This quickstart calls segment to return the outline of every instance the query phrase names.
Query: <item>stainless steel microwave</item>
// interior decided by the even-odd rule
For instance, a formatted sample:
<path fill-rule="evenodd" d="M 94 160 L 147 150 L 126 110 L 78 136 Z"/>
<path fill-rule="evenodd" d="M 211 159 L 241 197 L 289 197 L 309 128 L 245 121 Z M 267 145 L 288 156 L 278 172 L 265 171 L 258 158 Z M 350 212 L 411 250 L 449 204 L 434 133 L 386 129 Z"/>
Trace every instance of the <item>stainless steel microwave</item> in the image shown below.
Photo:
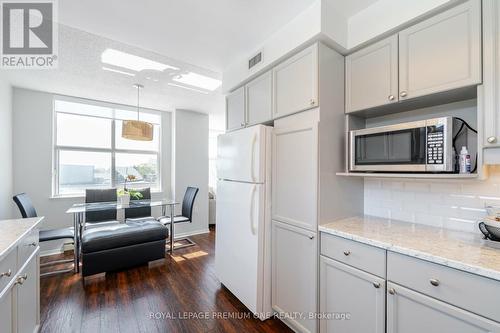
<path fill-rule="evenodd" d="M 350 171 L 373 172 L 454 172 L 455 164 L 455 153 L 452 145 L 453 125 L 453 117 L 442 117 L 398 124 L 350 131 Z"/>

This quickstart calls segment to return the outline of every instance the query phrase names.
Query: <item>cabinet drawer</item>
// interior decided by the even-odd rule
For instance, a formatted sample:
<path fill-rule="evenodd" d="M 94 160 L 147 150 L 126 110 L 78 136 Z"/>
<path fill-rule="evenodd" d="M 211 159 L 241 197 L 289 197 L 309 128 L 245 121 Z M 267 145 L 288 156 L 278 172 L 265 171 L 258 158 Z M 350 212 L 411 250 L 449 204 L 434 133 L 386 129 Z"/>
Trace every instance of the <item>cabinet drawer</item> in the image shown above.
<path fill-rule="evenodd" d="M 500 282 L 473 274 L 440 265 L 412 257 L 392 252 L 388 252 L 387 259 L 387 279 L 391 281 L 450 304 L 496 321 L 500 323 L 500 307 L 498 306 L 500 291 Z"/>
<path fill-rule="evenodd" d="M 386 274 L 386 252 L 385 250 L 361 243 L 325 233 L 321 233 L 321 254 L 346 264 L 378 276 L 385 278 Z"/>
<path fill-rule="evenodd" d="M 15 248 L 9 252 L 5 258 L 0 261 L 0 295 L 3 289 L 13 278 L 17 272 L 17 248 Z"/>
<path fill-rule="evenodd" d="M 20 268 L 27 260 L 30 256 L 37 248 L 39 244 L 39 231 L 37 227 L 28 233 L 21 241 L 18 246 L 17 259 L 17 264 Z"/>

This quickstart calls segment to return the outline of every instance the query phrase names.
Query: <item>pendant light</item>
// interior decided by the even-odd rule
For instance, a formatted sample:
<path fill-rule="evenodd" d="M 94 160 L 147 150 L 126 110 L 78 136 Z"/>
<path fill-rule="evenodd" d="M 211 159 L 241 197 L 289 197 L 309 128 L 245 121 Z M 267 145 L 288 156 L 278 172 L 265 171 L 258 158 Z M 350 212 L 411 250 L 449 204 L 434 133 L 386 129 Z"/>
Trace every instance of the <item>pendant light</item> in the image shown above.
<path fill-rule="evenodd" d="M 140 89 L 144 88 L 144 86 L 137 83 L 133 85 L 137 90 L 137 120 L 124 120 L 122 124 L 122 137 L 126 139 L 134 140 L 139 141 L 153 141 L 153 124 L 144 121 L 140 121 L 139 115 L 140 115 L 139 101 L 140 93 Z"/>

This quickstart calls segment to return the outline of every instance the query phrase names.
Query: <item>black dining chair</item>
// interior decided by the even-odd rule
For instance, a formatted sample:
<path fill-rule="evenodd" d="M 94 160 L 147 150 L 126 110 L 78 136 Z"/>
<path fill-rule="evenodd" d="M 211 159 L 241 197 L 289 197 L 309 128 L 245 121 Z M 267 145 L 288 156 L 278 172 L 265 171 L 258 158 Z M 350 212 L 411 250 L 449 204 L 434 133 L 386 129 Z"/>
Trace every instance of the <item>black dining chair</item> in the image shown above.
<path fill-rule="evenodd" d="M 84 227 L 85 229 L 104 226 L 106 225 L 120 223 L 117 219 L 117 212 L 116 207 L 110 207 L 110 209 L 100 210 L 93 211 L 89 210 L 85 212 L 85 216 Z M 104 203 L 117 204 L 117 191 L 114 187 L 109 189 L 86 189 L 85 194 L 85 203 Z"/>
<path fill-rule="evenodd" d="M 193 212 L 194 204 L 196 197 L 199 191 L 199 188 L 193 187 L 187 187 L 182 203 L 181 211 L 181 215 L 174 216 L 174 224 L 181 223 L 192 223 Z M 177 239 L 178 242 L 184 242 L 188 243 L 186 244 L 179 245 L 173 249 L 188 247 L 197 244 L 189 238 Z M 171 217 L 164 216 L 158 219 L 162 224 L 167 225 L 171 224 Z M 171 247 L 175 240 L 173 225 L 171 225 L 170 230 L 170 245 Z"/>
<path fill-rule="evenodd" d="M 45 242 L 57 240 L 67 240 L 63 245 L 73 244 L 74 248 L 73 253 L 75 258 L 71 259 L 56 260 L 40 264 L 40 267 L 63 264 L 72 262 L 75 263 L 76 254 L 75 235 L 73 227 L 67 227 L 65 228 L 61 228 L 42 230 L 39 231 L 39 242 Z M 25 193 L 21 193 L 13 196 L 13 199 L 18 207 L 23 218 L 30 218 L 37 217 L 37 212 L 29 196 Z M 75 271 L 74 263 L 72 268 L 52 271 L 45 273 L 39 275 L 44 276 Z"/>
<path fill-rule="evenodd" d="M 125 222 L 138 222 L 156 220 L 151 214 L 151 207 L 133 207 L 125 209 Z M 151 200 L 151 192 L 150 188 L 143 188 L 141 189 L 128 189 L 140 194 L 140 197 L 130 197 L 131 202 L 138 200 Z"/>

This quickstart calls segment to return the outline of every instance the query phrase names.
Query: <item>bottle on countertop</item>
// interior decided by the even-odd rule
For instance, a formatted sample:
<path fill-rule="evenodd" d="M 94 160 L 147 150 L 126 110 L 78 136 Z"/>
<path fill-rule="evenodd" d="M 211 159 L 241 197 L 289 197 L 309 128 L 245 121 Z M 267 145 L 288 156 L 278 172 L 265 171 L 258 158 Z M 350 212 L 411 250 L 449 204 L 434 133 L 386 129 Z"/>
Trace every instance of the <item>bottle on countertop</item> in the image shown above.
<path fill-rule="evenodd" d="M 459 157 L 459 173 L 462 174 L 470 174 L 471 172 L 471 160 L 466 146 L 462 146 Z"/>

